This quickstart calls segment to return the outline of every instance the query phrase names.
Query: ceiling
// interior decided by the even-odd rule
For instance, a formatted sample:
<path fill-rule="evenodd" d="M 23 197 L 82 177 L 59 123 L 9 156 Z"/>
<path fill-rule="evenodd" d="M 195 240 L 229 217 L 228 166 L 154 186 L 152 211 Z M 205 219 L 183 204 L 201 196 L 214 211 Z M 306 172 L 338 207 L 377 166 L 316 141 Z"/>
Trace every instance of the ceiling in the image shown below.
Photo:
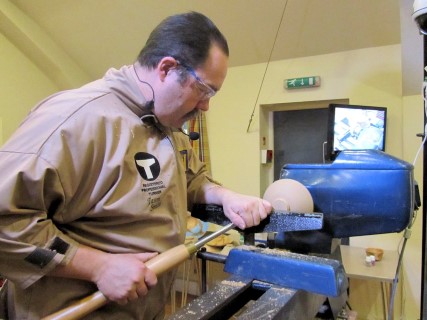
<path fill-rule="evenodd" d="M 150 31 L 163 19 L 172 14 L 190 11 L 199 11 L 210 17 L 227 37 L 230 48 L 230 66 L 238 66 L 291 58 L 317 55 L 363 48 L 398 44 L 401 43 L 401 26 L 400 19 L 402 2 L 412 4 L 412 0 L 208 0 L 204 1 L 196 0 L 44 0 L 31 1 L 25 0 L 9 0 L 18 8 L 37 23 L 47 35 L 51 38 L 92 78 L 99 78 L 111 66 L 118 67 L 124 64 L 132 63 L 146 40 Z"/>

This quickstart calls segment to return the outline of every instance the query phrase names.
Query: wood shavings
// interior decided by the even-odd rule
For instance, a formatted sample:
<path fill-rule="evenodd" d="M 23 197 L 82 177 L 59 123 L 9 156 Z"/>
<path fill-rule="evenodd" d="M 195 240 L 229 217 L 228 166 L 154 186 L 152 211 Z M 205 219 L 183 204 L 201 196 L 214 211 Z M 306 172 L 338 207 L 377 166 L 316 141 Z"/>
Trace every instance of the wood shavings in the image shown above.
<path fill-rule="evenodd" d="M 246 285 L 246 283 L 241 281 L 224 280 L 220 282 L 222 283 L 220 284 L 222 284 L 234 287 L 242 287 Z"/>
<path fill-rule="evenodd" d="M 224 247 L 224 246 L 232 243 L 233 241 L 229 236 L 222 234 L 224 235 L 220 235 L 209 242 L 208 241 L 207 245 L 215 247 Z"/>

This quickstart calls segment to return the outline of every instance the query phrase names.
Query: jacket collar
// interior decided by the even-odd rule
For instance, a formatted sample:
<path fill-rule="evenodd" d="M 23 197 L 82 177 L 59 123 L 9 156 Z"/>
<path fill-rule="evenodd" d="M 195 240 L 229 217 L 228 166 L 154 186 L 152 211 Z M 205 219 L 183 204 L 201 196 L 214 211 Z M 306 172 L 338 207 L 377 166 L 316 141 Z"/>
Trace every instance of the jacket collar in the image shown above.
<path fill-rule="evenodd" d="M 119 69 L 115 69 L 113 68 L 109 69 L 103 78 L 109 88 L 117 95 L 119 99 L 123 101 L 128 108 L 140 118 L 143 119 L 154 118 L 156 123 L 158 121 L 152 111 L 154 107 L 152 100 L 148 101 L 141 91 L 134 74 L 133 66 L 124 66 Z"/>

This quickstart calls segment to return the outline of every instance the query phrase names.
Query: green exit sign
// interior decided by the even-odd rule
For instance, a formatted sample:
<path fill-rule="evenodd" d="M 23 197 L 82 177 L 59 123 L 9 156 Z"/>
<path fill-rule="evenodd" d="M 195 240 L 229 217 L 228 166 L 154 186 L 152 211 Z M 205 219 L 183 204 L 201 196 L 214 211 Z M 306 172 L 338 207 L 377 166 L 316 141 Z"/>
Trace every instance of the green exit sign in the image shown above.
<path fill-rule="evenodd" d="M 319 87 L 320 85 L 320 77 L 318 76 L 312 76 L 310 77 L 304 77 L 298 78 L 286 79 L 284 82 L 285 89 L 309 88 L 307 87 Z"/>

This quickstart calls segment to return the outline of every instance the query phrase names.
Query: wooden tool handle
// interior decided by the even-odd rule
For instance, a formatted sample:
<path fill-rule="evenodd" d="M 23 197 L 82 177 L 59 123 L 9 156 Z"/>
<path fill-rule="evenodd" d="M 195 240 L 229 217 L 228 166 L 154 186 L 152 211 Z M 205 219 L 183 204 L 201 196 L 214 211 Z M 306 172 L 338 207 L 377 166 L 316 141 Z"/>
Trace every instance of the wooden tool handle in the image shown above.
<path fill-rule="evenodd" d="M 193 253 L 197 251 L 197 248 L 191 244 L 187 246 L 183 244 L 178 246 L 177 246 L 166 251 L 156 256 L 145 263 L 145 265 L 153 271 L 157 276 L 177 266 L 184 261 L 190 257 Z"/>
<path fill-rule="evenodd" d="M 74 304 L 42 319 L 43 320 L 76 320 L 92 312 L 106 304 L 108 300 L 99 290 L 93 294 L 79 301 Z M 153 271 L 154 271 L 157 276 L 173 268 L 191 256 L 198 249 L 193 245 L 180 245 L 170 249 L 156 256 L 152 259 L 146 262 L 145 265 Z"/>
<path fill-rule="evenodd" d="M 109 301 L 99 290 L 93 294 L 79 301 L 74 304 L 55 313 L 43 318 L 42 320 L 67 320 L 78 319 L 105 305 Z"/>

